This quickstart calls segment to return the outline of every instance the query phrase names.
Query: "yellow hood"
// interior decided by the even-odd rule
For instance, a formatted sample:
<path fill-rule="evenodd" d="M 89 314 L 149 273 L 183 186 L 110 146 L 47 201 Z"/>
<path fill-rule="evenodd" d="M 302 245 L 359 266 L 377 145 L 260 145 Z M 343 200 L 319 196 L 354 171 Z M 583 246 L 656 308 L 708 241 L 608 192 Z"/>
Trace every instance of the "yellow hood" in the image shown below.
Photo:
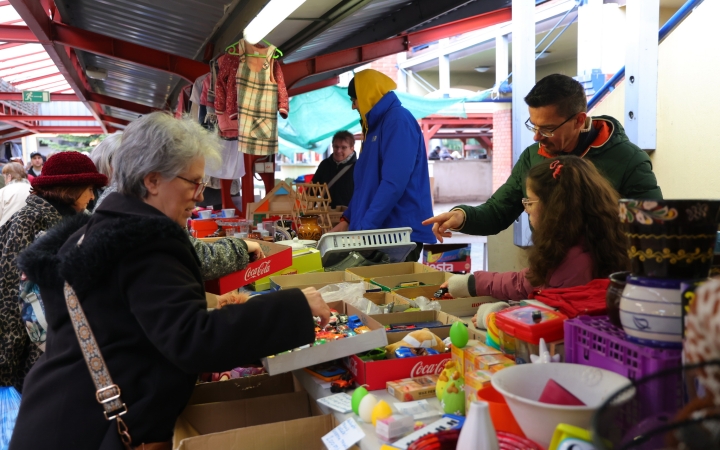
<path fill-rule="evenodd" d="M 382 73 L 372 69 L 368 69 L 357 73 L 354 78 L 358 106 L 364 131 L 368 129 L 366 115 L 382 98 L 387 93 L 397 88 L 396 83 L 390 78 Z"/>

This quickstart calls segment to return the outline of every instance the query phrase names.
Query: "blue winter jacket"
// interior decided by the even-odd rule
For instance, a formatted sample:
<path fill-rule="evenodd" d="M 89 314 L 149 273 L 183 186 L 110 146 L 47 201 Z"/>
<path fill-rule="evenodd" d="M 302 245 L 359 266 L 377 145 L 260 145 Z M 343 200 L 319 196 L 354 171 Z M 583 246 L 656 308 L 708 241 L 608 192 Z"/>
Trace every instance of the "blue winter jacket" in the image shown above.
<path fill-rule="evenodd" d="M 349 231 L 408 227 L 412 227 L 411 241 L 421 243 L 436 243 L 431 226 L 422 226 L 421 221 L 433 216 L 427 159 L 424 138 L 416 120 L 408 110 L 404 108 L 395 93 L 390 90 L 367 114 L 368 131 L 359 157 L 354 169 L 354 193 L 349 206 L 344 215 L 349 221 Z"/>

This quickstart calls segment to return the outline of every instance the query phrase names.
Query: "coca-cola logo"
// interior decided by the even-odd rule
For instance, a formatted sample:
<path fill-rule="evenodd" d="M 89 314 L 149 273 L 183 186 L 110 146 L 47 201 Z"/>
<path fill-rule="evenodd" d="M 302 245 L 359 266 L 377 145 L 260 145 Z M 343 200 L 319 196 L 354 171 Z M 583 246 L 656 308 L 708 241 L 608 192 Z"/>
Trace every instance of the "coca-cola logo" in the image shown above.
<path fill-rule="evenodd" d="M 254 268 L 248 268 L 245 273 L 244 277 L 245 281 L 249 281 L 249 280 L 254 278 L 258 278 L 270 273 L 270 261 L 264 261 L 258 266 Z"/>
<path fill-rule="evenodd" d="M 353 376 L 357 376 L 358 368 L 357 363 L 354 358 L 348 358 L 346 364 L 348 368 L 353 375 Z"/>
<path fill-rule="evenodd" d="M 434 364 L 424 364 L 420 360 L 413 368 L 410 375 L 411 379 L 413 377 L 425 375 L 432 375 L 441 373 L 444 368 L 446 362 L 450 361 L 450 358 L 446 358 Z"/>

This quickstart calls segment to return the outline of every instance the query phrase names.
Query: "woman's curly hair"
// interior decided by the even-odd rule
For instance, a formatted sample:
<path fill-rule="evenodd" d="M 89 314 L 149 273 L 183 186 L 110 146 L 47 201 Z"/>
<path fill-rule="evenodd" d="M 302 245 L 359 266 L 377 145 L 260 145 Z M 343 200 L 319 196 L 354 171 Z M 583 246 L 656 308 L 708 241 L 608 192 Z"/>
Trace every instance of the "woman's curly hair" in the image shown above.
<path fill-rule="evenodd" d="M 565 258 L 571 247 L 582 244 L 592 257 L 594 278 L 604 278 L 614 272 L 628 270 L 630 262 L 627 253 L 627 238 L 619 218 L 618 207 L 619 195 L 608 181 L 602 176 L 591 162 L 575 156 L 561 156 L 543 162 L 530 169 L 527 176 L 527 185 L 538 197 L 540 201 L 536 206 L 542 208 L 540 223 L 534 225 L 532 237 L 534 243 L 529 252 L 529 270 L 527 278 L 533 286 L 541 286 L 548 282 L 553 272 Z"/>

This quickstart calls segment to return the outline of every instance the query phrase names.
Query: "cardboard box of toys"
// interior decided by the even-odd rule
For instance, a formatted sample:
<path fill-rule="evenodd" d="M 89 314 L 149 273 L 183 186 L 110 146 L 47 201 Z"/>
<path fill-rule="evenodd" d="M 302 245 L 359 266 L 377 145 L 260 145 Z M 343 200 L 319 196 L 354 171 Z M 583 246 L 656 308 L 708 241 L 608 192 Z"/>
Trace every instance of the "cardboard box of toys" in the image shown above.
<path fill-rule="evenodd" d="M 442 311 L 457 317 L 466 317 L 475 315 L 479 306 L 484 303 L 493 302 L 498 301 L 492 297 L 485 296 L 483 297 L 476 297 L 447 300 L 438 300 L 441 306 Z M 413 288 L 399 289 L 393 292 L 396 296 L 408 300 L 412 307 L 415 297 L 423 296 L 435 301 L 434 295 L 440 288 L 440 283 L 434 284 L 436 285 Z M 442 273 L 449 277 L 453 275 L 449 273 Z"/>
<path fill-rule="evenodd" d="M 249 263 L 245 269 L 232 273 L 214 280 L 205 281 L 205 291 L 220 295 L 249 284 L 270 274 L 279 271 L 288 267 L 292 264 L 292 251 L 290 247 L 263 241 L 254 241 L 259 243 L 266 258 Z M 203 238 L 202 241 L 207 242 L 213 242 L 221 238 Z"/>
<path fill-rule="evenodd" d="M 457 244 L 437 244 L 425 245 L 423 248 L 423 264 L 440 271 L 459 273 L 469 273 L 471 270 L 471 244 L 463 243 Z"/>
<path fill-rule="evenodd" d="M 255 281 L 249 287 L 255 291 L 262 291 L 271 289 L 272 286 L 270 280 L 271 277 L 283 275 L 291 275 L 323 272 L 322 262 L 320 252 L 316 249 L 306 248 L 292 251 L 292 266 L 281 270 L 270 275 Z"/>
<path fill-rule="evenodd" d="M 425 273 L 407 274 L 390 276 L 378 277 L 371 280 L 371 283 L 379 286 L 386 291 L 400 291 L 404 289 L 431 286 L 440 285 L 447 281 L 454 274 L 447 272 L 427 272 Z"/>
<path fill-rule="evenodd" d="M 392 309 L 391 313 L 403 312 L 410 307 L 409 303 L 403 299 L 398 298 L 389 292 L 381 291 L 379 292 L 366 292 L 364 297 L 381 307 L 392 304 Z"/>
<path fill-rule="evenodd" d="M 345 359 L 345 364 L 355 378 L 357 385 L 367 385 L 367 390 L 374 390 L 385 389 L 387 382 L 428 375 L 438 375 L 443 369 L 446 362 L 452 360 L 449 351 L 432 355 L 376 360 L 371 359 L 364 355 L 355 354 Z M 417 344 L 419 338 L 427 341 L 424 345 L 431 345 L 437 349 L 444 348 L 443 340 L 449 336 L 450 326 L 429 330 L 436 338 L 416 330 L 410 340 Z M 387 334 L 388 344 L 395 344 L 390 349 L 385 348 L 385 355 L 389 351 L 394 351 L 395 347 L 409 346 L 408 341 L 401 342 L 412 332 L 396 332 Z M 445 315 L 448 321 L 458 319 Z"/>
<path fill-rule="evenodd" d="M 179 450 L 202 450 L 235 449 L 245 448 L 250 449 L 275 450 L 286 450 L 298 448 L 305 450 L 327 450 L 321 439 L 341 424 L 331 415 L 322 415 L 281 422 L 277 422 L 237 429 L 186 439 L 180 442 Z M 277 405 L 272 405 L 277 409 Z"/>
<path fill-rule="evenodd" d="M 385 326 L 386 331 L 390 333 L 401 332 L 407 332 L 427 328 L 434 332 L 435 328 L 449 328 L 453 322 L 458 321 L 458 318 L 445 313 L 441 311 L 412 311 L 408 312 L 398 312 L 371 316 L 380 323 Z"/>
<path fill-rule="evenodd" d="M 425 265 L 415 262 L 404 262 L 400 263 L 386 264 L 362 267 L 357 267 L 346 269 L 347 276 L 347 280 L 352 281 L 357 281 L 361 280 L 370 281 L 376 278 L 388 276 L 414 274 L 419 274 L 433 272 L 438 272 L 437 270 Z"/>
<path fill-rule="evenodd" d="M 312 273 L 293 275 L 271 276 L 270 281 L 272 290 L 279 290 L 293 288 L 297 288 L 302 289 L 308 287 L 313 287 L 319 289 L 328 285 L 347 282 L 358 283 L 365 283 L 365 291 L 376 292 L 380 292 L 381 288 L 366 282 L 355 280 L 347 280 L 345 272 L 318 272 Z"/>
<path fill-rule="evenodd" d="M 265 370 L 271 375 L 279 374 L 360 353 L 379 347 L 387 346 L 388 340 L 384 326 L 371 317 L 361 312 L 352 306 L 342 301 L 327 303 L 330 308 L 336 310 L 341 314 L 351 316 L 357 316 L 364 326 L 369 327 L 369 331 L 345 338 L 329 341 L 320 345 L 312 345 L 306 348 L 298 349 L 262 359 Z"/>

